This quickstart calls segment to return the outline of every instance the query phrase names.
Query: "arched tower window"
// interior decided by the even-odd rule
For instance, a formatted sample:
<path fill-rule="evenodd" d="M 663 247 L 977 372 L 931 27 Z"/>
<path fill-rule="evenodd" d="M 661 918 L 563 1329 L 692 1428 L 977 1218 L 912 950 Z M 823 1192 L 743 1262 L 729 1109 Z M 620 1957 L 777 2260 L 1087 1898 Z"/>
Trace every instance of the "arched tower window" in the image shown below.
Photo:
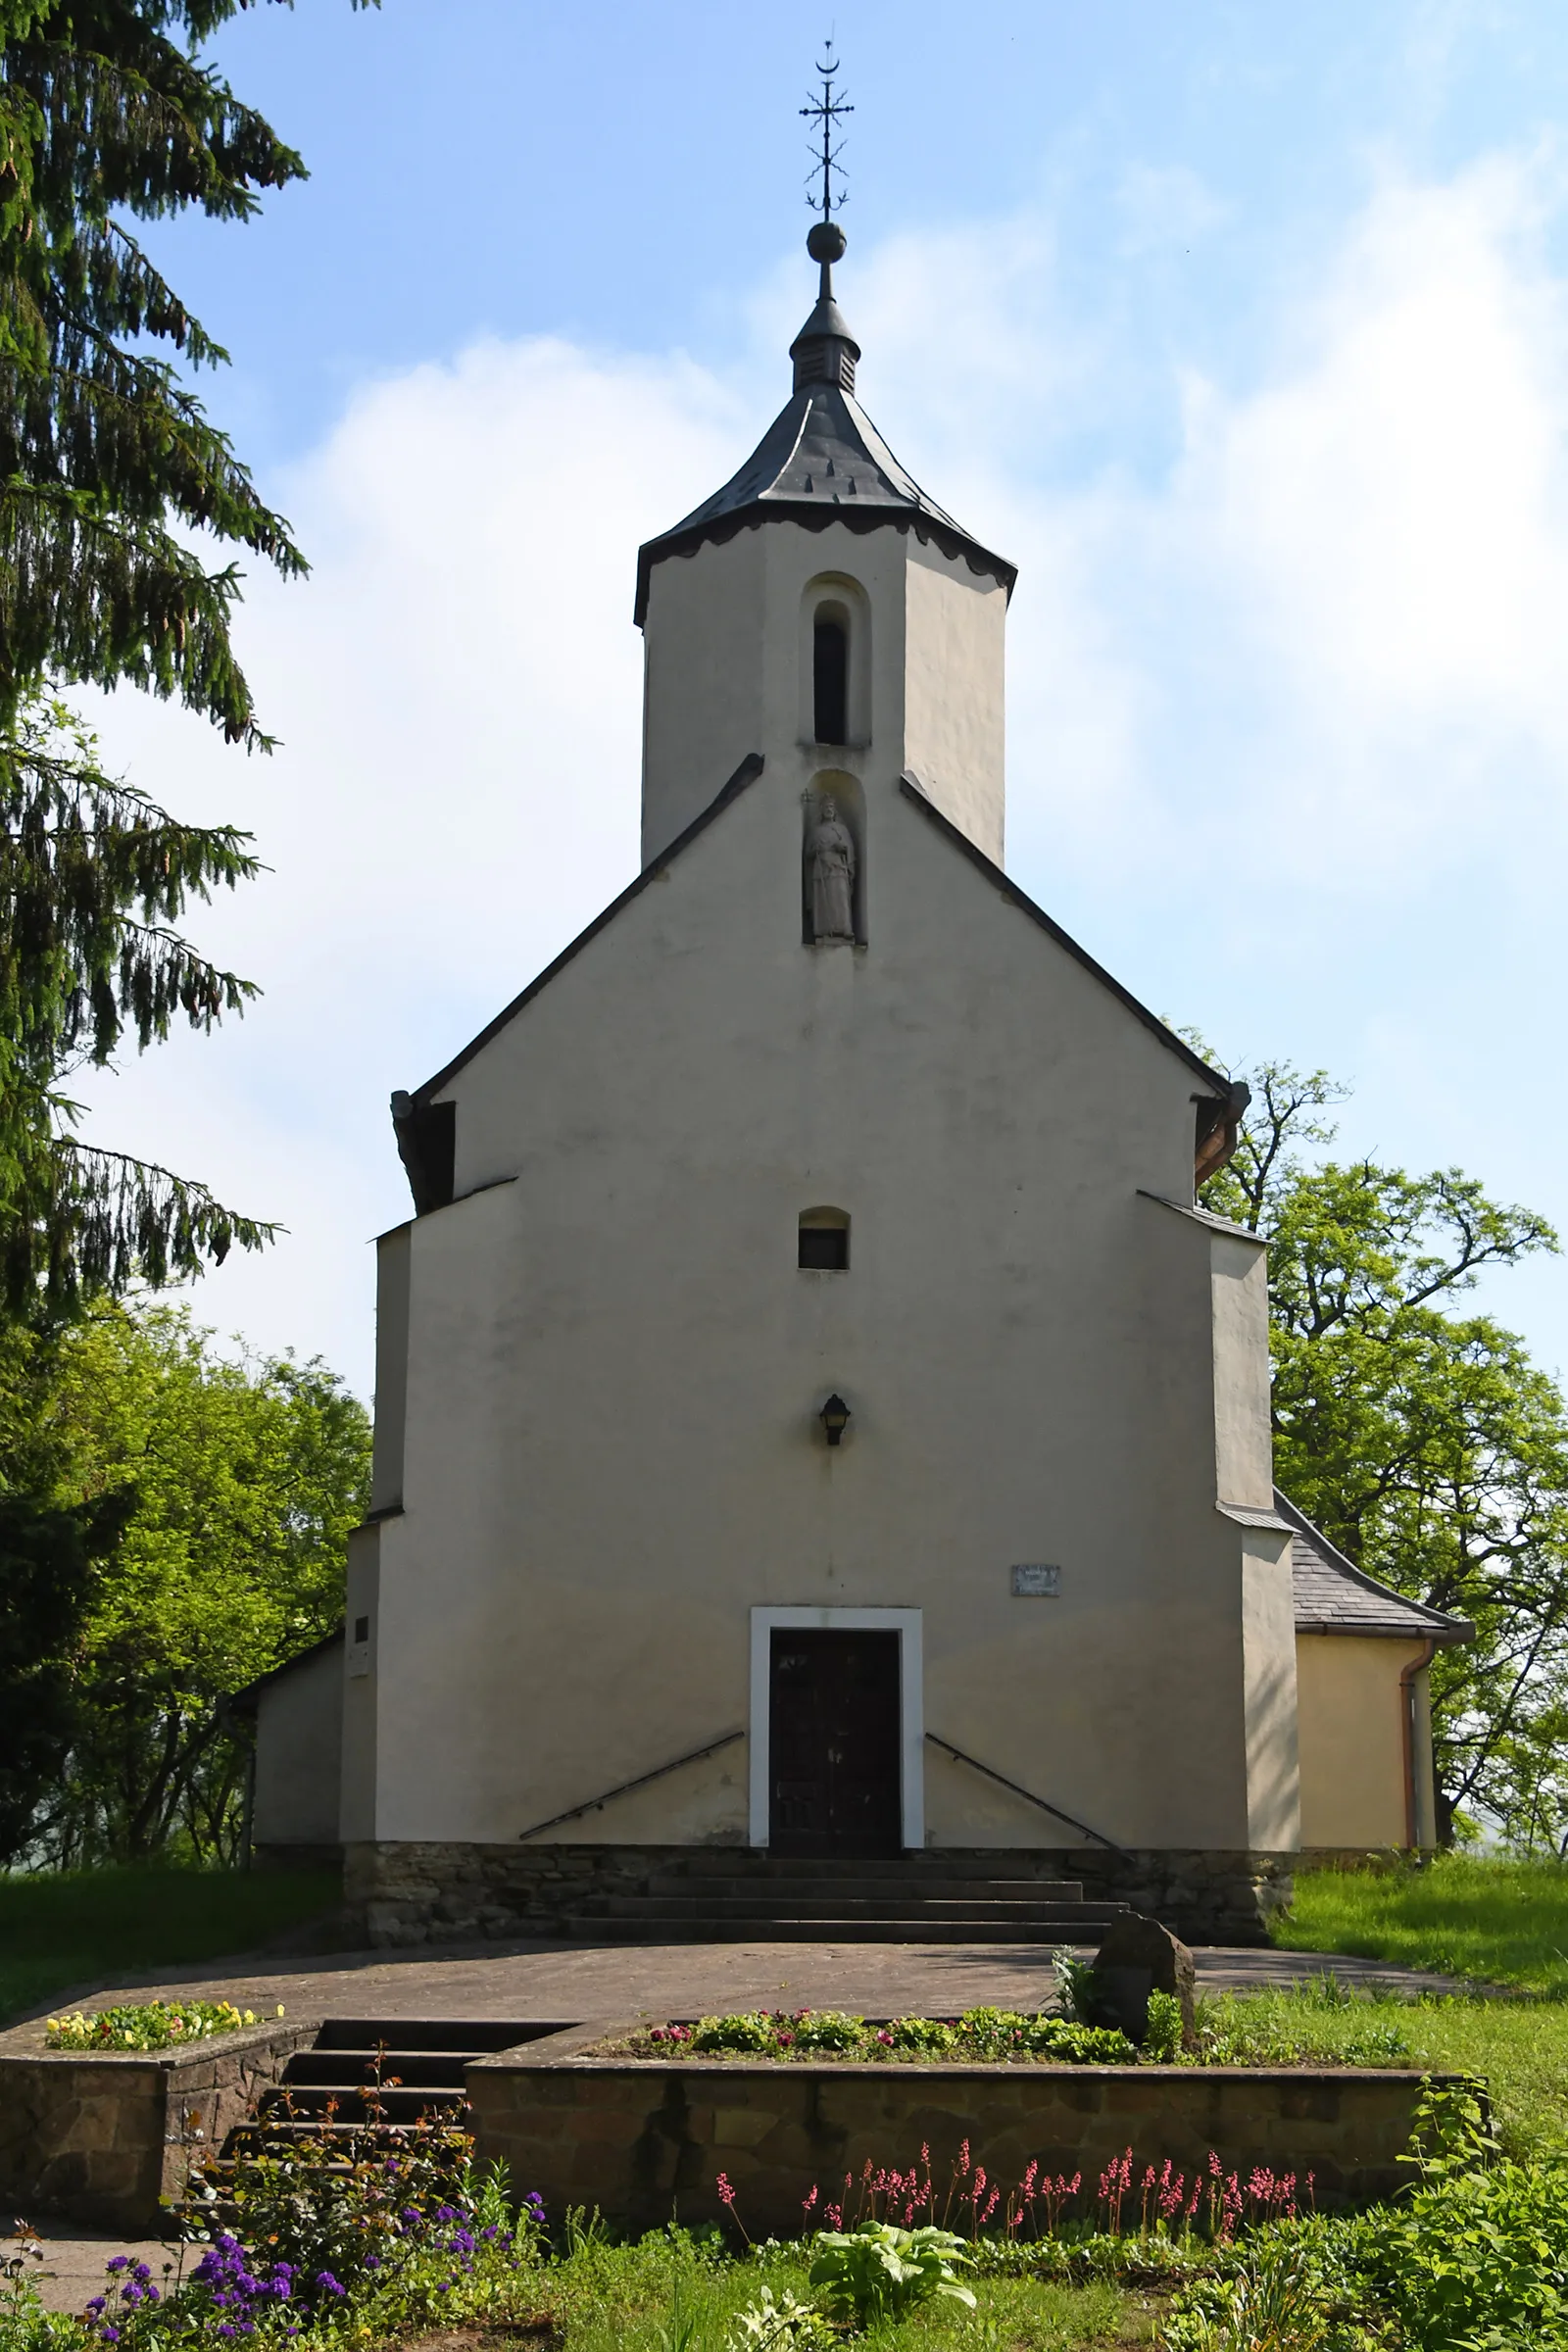
<path fill-rule="evenodd" d="M 819 744 L 842 745 L 848 741 L 849 636 L 845 619 L 829 612 L 819 611 L 813 626 L 813 691 L 814 738 Z"/>
<path fill-rule="evenodd" d="M 802 1270 L 849 1271 L 850 1217 L 848 1213 L 833 1207 L 819 1206 L 803 1212 L 799 1219 L 798 1265 Z"/>

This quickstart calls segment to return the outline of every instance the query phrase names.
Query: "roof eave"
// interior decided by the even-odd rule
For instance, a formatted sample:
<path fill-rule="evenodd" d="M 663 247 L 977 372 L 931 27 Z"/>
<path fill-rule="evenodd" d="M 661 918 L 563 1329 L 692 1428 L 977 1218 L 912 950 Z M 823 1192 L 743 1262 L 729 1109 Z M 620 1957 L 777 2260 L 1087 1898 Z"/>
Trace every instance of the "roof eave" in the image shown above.
<path fill-rule="evenodd" d="M 1235 1081 L 1208 1065 L 1184 1039 L 1138 1000 L 1056 922 L 934 804 L 911 772 L 906 769 L 899 779 L 901 793 L 990 880 L 999 893 L 1033 920 L 1116 998 L 1165 1046 L 1200 1077 L 1212 1095 L 1229 1103 L 1234 1098 Z"/>
<path fill-rule="evenodd" d="M 692 521 L 640 547 L 633 619 L 640 628 L 645 622 L 654 565 L 673 556 L 690 557 L 706 544 L 720 544 L 770 521 L 789 521 L 817 532 L 839 522 L 858 534 L 887 527 L 913 532 L 922 544 L 933 544 L 952 559 L 964 561 L 977 575 L 995 579 L 1010 601 L 1018 567 L 958 528 L 916 508 L 880 500 L 828 502 L 763 496 L 743 506 Z"/>

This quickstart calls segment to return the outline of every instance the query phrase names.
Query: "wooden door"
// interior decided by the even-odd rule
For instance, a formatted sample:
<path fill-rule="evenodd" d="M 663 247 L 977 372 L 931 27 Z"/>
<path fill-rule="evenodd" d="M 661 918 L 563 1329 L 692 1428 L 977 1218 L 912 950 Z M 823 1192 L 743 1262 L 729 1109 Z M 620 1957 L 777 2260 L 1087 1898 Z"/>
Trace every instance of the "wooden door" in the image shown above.
<path fill-rule="evenodd" d="M 900 1638 L 896 1632 L 815 1630 L 788 1631 L 774 1628 L 770 1639 L 770 1850 L 779 1855 L 868 1857 L 895 1856 L 902 1850 Z"/>

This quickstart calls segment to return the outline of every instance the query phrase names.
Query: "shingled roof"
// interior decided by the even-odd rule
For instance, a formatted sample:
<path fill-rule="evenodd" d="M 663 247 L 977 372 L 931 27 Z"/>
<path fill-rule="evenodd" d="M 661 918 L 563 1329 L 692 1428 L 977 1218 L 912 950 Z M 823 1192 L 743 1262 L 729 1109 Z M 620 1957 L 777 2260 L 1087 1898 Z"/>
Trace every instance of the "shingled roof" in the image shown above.
<path fill-rule="evenodd" d="M 855 398 L 855 373 L 860 352 L 833 296 L 830 264 L 823 260 L 819 302 L 790 349 L 796 371 L 792 396 L 750 457 L 729 481 L 672 528 L 644 544 L 639 553 L 634 617 L 640 626 L 645 620 L 653 566 L 672 556 L 689 556 L 708 541 L 721 541 L 772 517 L 818 530 L 835 521 L 859 532 L 890 525 L 907 529 L 999 582 L 1010 597 L 1017 567 L 980 543 L 935 501 L 900 464 Z"/>
<path fill-rule="evenodd" d="M 1292 1530 L 1291 1554 L 1297 1633 L 1418 1637 L 1445 1645 L 1473 1640 L 1475 1628 L 1466 1621 L 1405 1598 L 1355 1566 L 1276 1488 L 1275 1509 Z"/>

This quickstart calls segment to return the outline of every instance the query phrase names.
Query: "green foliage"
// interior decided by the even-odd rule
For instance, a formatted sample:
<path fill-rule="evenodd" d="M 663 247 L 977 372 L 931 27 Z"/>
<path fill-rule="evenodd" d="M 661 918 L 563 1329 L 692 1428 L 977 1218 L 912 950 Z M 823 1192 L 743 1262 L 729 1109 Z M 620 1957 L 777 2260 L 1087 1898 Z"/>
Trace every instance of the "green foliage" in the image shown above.
<path fill-rule="evenodd" d="M 773 2020 L 765 2013 L 743 2013 L 730 2015 L 706 2017 L 700 2020 L 691 2034 L 691 2047 L 707 2053 L 732 2051 L 746 2053 L 770 2052 L 774 2046 Z"/>
<path fill-rule="evenodd" d="M 157 1999 L 146 2003 L 121 2005 L 88 2014 L 76 2013 L 47 2020 L 46 2046 L 55 2049 L 84 2050 L 162 2049 L 231 2033 L 258 2024 L 254 2011 L 242 2010 L 230 2001 L 172 2001 Z M 280 2004 L 276 2013 L 279 2018 L 285 2013 Z"/>
<path fill-rule="evenodd" d="M 952 2049 L 956 2038 L 956 2027 L 945 2021 L 913 2017 L 889 2020 L 888 2031 L 892 2050 L 899 2055 L 939 2056 Z"/>
<path fill-rule="evenodd" d="M 1354 2324 L 1335 2326 L 1345 2307 L 1335 2289 L 1344 2282 L 1332 2278 L 1324 2246 L 1290 2230 L 1260 2232 L 1234 2271 L 1187 2289 L 1162 2334 L 1162 2352 L 1350 2352 L 1364 2345 L 1369 2352 L 1377 2340 Z"/>
<path fill-rule="evenodd" d="M 1231 2275 L 1193 2284 L 1178 2297 L 1164 2338 L 1171 2352 L 1256 2352 L 1256 2347 L 1323 2347 L 1323 2352 L 1357 2352 L 1396 2344 L 1403 2352 L 1563 2352 L 1568 2345 L 1568 2164 L 1496 2162 L 1481 2100 L 1473 2086 L 1430 2087 L 1417 2114 L 1416 2185 L 1409 2197 L 1351 2218 L 1281 2223 L 1256 2233 Z"/>
<path fill-rule="evenodd" d="M 958 2062 L 1046 2061 L 1068 2064 L 1127 2064 L 1137 2060 L 1135 2046 L 1118 2030 L 1088 2027 L 1068 2019 L 978 2007 L 952 2021 L 903 2017 L 884 2025 L 837 2012 L 759 2012 L 703 2018 L 692 2029 L 678 2025 L 650 2029 L 630 2036 L 627 2045 L 636 2056 L 666 2058 L 687 2049 L 699 2055 L 750 2057 L 794 2061 L 809 2058 L 845 2059 L 859 2062 L 933 2061 L 946 2057 Z"/>
<path fill-rule="evenodd" d="M 0 1876 L 0 2025 L 26 2008 L 66 1991 L 117 1984 L 129 1973 L 183 1966 L 253 1949 L 272 1936 L 326 1911 L 340 1893 L 336 1874 L 325 1872 L 203 1872 L 144 1867 Z"/>
<path fill-rule="evenodd" d="M 1074 1952 L 1070 1947 L 1060 1946 L 1052 1953 L 1053 1973 L 1063 2017 L 1087 2024 L 1093 2019 L 1097 1994 L 1095 1962 Z"/>
<path fill-rule="evenodd" d="M 93 1554 L 111 1544 L 124 1514 L 118 1497 L 75 1511 L 45 1507 L 26 1495 L 0 1495 L 0 1587 L 6 1597 L 0 1620 L 0 1858 L 16 1851 L 28 1835 L 41 1791 L 60 1780 L 78 1725 L 73 1668 L 92 1592 Z"/>
<path fill-rule="evenodd" d="M 1175 2064 L 1183 2055 L 1183 2014 L 1180 2000 L 1174 1995 L 1156 1989 L 1151 1992 L 1148 2005 L 1147 2022 L 1141 2055 L 1150 2063 Z"/>
<path fill-rule="evenodd" d="M 303 163 L 196 53 L 248 0 L 4 0 L 0 8 L 0 727 L 28 684 L 48 672 L 112 686 L 124 679 L 210 714 L 230 740 L 264 743 L 228 636 L 240 578 L 232 563 L 211 571 L 189 541 L 194 533 L 250 550 L 289 575 L 305 567 L 284 522 L 262 503 L 245 468 L 174 371 L 174 361 L 201 368 L 225 359 L 120 218 L 164 219 L 196 207 L 212 219 L 244 220 L 258 209 L 258 192 L 304 176 Z"/>
<path fill-rule="evenodd" d="M 805 2012 L 793 2020 L 794 2047 L 797 2054 L 848 2052 L 858 2049 L 865 2040 L 866 2029 L 863 2020 L 833 2012 Z"/>
<path fill-rule="evenodd" d="M 776 2298 L 770 2285 L 763 2284 L 758 2300 L 732 2316 L 727 2341 L 728 2352 L 823 2352 L 838 2339 L 813 2306 L 785 2287 Z"/>
<path fill-rule="evenodd" d="M 182 1308 L 99 1305 L 50 1340 L 22 1336 L 0 1357 L 0 1469 L 58 1511 L 87 1512 L 116 1497 L 120 1532 L 98 1562 L 74 1633 L 71 1671 L 74 1715 L 68 1767 L 36 1788 L 34 1811 L 9 1848 L 68 1866 L 103 1859 L 141 1859 L 174 1846 L 202 1859 L 234 1856 L 248 1735 L 226 1706 L 228 1695 L 330 1631 L 340 1621 L 346 1536 L 363 1515 L 368 1480 L 369 1423 L 364 1408 L 318 1361 L 227 1359 Z"/>
<path fill-rule="evenodd" d="M 1481 1276 L 1558 1246 L 1550 1225 L 1533 1211 L 1493 1201 L 1476 1180 L 1451 1167 L 1417 1176 L 1366 1160 L 1345 1165 L 1324 1157 L 1336 1130 L 1321 1114 L 1344 1095 L 1324 1074 L 1267 1062 L 1251 1075 L 1253 1099 L 1235 1160 L 1204 1188 L 1204 1203 L 1269 1238 L 1275 1458 L 1277 1482 L 1353 1562 L 1409 1596 L 1473 1623 L 1476 1642 L 1440 1649 L 1431 1671 L 1442 1839 L 1447 1843 L 1462 1810 L 1481 1808 L 1518 1844 L 1556 1849 L 1568 1836 L 1568 1408 L 1556 1384 L 1531 1362 L 1523 1342 L 1489 1315 L 1461 1311 Z"/>
<path fill-rule="evenodd" d="M 950 2231 L 930 2227 L 910 2230 L 876 2222 L 851 2233 L 823 2232 L 817 2236 L 809 2277 L 832 2317 L 851 2320 L 862 2331 L 896 2321 L 933 2300 L 948 2299 L 974 2309 L 976 2296 L 956 2275 L 956 2266 L 969 2266 L 963 2242 Z"/>
<path fill-rule="evenodd" d="M 203 1187 L 114 1152 L 87 1146 L 72 1132 L 79 1107 L 63 1089 L 75 1067 L 108 1067 L 127 1034 L 140 1049 L 167 1039 L 177 1022 L 205 1030 L 254 997 L 252 985 L 208 960 L 173 927 L 188 903 L 254 876 L 258 863 L 234 829 L 187 826 L 102 770 L 94 738 L 62 704 L 41 694 L 26 699 L 0 729 L 0 1313 L 67 1312 L 84 1296 L 122 1292 L 137 1278 L 156 1285 L 222 1260 L 232 1247 L 260 1248 L 273 1229 L 222 1207 Z"/>

